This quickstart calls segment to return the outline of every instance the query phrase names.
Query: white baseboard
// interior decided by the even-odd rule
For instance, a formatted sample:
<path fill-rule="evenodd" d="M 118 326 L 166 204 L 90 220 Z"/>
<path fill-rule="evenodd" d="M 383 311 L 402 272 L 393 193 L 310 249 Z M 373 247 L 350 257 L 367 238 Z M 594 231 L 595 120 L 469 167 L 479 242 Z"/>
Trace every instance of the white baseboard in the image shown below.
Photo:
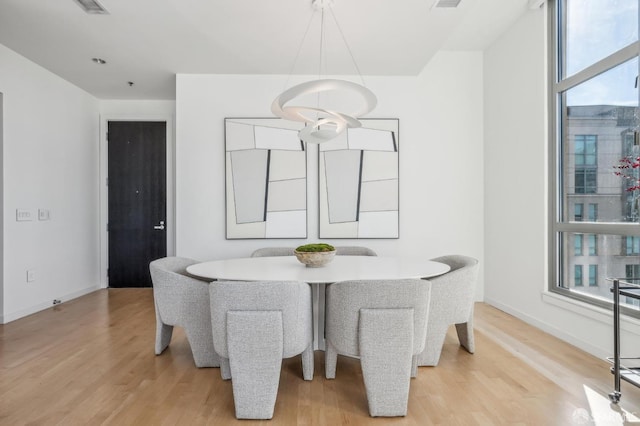
<path fill-rule="evenodd" d="M 484 302 L 515 317 L 560 339 L 600 359 L 604 359 L 608 356 L 611 356 L 610 349 L 608 351 L 602 348 L 595 346 L 588 342 L 578 339 L 553 325 L 542 321 L 525 313 L 491 299 L 485 299 Z"/>
<path fill-rule="evenodd" d="M 44 302 L 0 316 L 0 324 L 6 324 L 10 322 L 44 310 L 53 306 L 51 301 Z M 60 296 L 59 299 L 63 302 L 77 298 L 101 289 L 100 285 L 99 284 L 89 287 Z"/>

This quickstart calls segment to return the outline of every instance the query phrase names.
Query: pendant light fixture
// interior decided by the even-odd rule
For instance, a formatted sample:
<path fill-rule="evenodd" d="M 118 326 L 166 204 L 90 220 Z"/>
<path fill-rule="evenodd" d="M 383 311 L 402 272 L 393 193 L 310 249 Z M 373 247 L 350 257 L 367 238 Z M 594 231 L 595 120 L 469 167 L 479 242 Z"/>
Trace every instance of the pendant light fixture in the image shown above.
<path fill-rule="evenodd" d="M 321 14 L 320 31 L 320 53 L 318 79 L 299 84 L 284 91 L 272 102 L 271 109 L 276 116 L 293 121 L 306 123 L 306 127 L 299 132 L 299 136 L 302 141 L 310 143 L 320 143 L 332 140 L 348 128 L 361 127 L 359 117 L 368 113 L 374 109 L 377 103 L 376 95 L 364 86 L 364 81 L 347 42 L 331 8 L 333 0 L 313 0 L 312 4 L 315 10 L 314 14 L 318 12 Z M 350 81 L 335 79 L 321 79 L 324 37 L 325 15 L 326 10 L 330 12 L 363 84 L 363 86 Z M 360 105 L 352 111 L 344 112 L 323 108 L 320 104 L 320 93 L 334 91 L 342 92 L 352 98 L 357 96 Z M 313 106 L 297 105 L 290 105 L 294 100 L 303 96 L 317 94 L 317 104 Z M 309 27 L 302 40 L 301 47 L 308 32 Z M 297 60 L 297 55 L 293 65 L 292 72 Z"/>

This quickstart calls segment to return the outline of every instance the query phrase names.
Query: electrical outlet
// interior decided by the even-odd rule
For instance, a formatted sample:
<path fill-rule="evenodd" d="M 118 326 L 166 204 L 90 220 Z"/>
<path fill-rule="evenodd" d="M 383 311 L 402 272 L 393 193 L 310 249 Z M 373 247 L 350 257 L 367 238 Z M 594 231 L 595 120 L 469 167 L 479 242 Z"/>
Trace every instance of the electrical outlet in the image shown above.
<path fill-rule="evenodd" d="M 27 282 L 31 282 L 35 281 L 36 277 L 35 276 L 35 270 L 27 270 L 26 276 Z"/>

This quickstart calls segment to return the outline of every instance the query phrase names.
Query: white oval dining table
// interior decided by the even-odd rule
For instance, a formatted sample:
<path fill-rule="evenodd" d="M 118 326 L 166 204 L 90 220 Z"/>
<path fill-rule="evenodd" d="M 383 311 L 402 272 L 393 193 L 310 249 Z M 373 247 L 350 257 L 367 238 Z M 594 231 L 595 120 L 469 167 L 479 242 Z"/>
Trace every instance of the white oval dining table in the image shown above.
<path fill-rule="evenodd" d="M 314 349 L 325 350 L 324 333 L 324 319 L 325 289 L 327 284 L 351 280 L 388 280 L 414 278 L 429 278 L 449 272 L 450 267 L 443 263 L 415 257 L 353 256 L 336 256 L 329 264 L 317 268 L 307 267 L 298 261 L 295 256 L 240 258 L 216 260 L 195 264 L 187 267 L 187 272 L 192 275 L 209 280 L 254 281 L 300 281 L 312 284 L 314 331 Z"/>
<path fill-rule="evenodd" d="M 301 281 L 313 284 L 323 284 L 351 280 L 384 280 L 414 278 L 426 278 L 440 275 L 449 271 L 450 267 L 446 264 L 420 258 L 371 256 L 343 256 L 336 256 L 329 264 L 317 268 L 307 267 L 298 261 L 295 256 L 260 257 L 227 259 L 210 261 L 192 265 L 187 268 L 188 273 L 206 279 L 260 281 Z"/>

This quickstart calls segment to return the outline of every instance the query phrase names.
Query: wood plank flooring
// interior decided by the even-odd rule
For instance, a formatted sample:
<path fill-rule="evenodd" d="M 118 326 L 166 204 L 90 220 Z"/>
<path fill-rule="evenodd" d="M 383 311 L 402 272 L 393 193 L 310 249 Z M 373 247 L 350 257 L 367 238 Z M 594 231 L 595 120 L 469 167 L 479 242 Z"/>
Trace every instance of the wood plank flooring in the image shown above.
<path fill-rule="evenodd" d="M 411 382 L 408 416 L 401 418 L 369 418 L 359 361 L 340 356 L 335 380 L 324 380 L 323 352 L 316 352 L 316 370 L 313 382 L 303 382 L 299 356 L 284 361 L 274 417 L 272 421 L 239 421 L 235 420 L 231 382 L 221 381 L 218 369 L 199 369 L 195 367 L 184 332 L 176 327 L 171 345 L 161 356 L 154 356 L 155 318 L 151 289 L 112 289 L 99 291 L 5 325 L 0 325 L 0 425 L 217 425 L 240 424 L 301 425 L 362 425 L 366 424 L 421 425 L 469 425 L 518 424 L 525 425 L 618 424 L 640 422 L 640 389 L 624 383 L 620 406 L 609 404 L 606 394 L 612 390 L 613 381 L 608 364 L 485 304 L 476 304 L 476 354 L 470 355 L 459 347 L 453 326 L 449 331 L 439 366 L 419 368 L 418 377 Z"/>

